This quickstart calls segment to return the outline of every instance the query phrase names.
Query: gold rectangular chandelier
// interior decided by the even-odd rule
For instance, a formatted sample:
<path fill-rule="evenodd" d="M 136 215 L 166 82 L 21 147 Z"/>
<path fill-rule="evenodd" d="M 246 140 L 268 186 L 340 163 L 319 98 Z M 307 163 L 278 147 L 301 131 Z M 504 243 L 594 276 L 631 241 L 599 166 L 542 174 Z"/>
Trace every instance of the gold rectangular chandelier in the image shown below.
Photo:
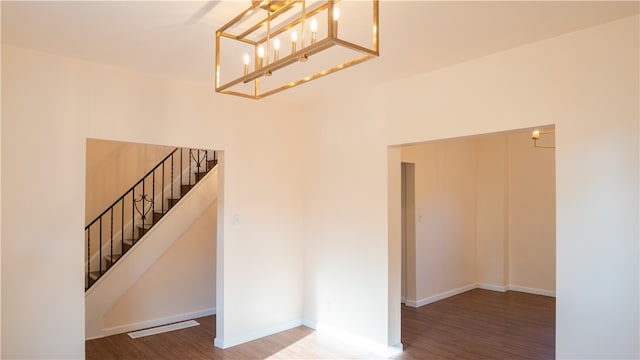
<path fill-rule="evenodd" d="M 255 99 L 259 99 L 302 84 L 363 62 L 378 56 L 379 31 L 378 0 L 352 1 L 324 0 L 320 1 L 304 0 L 252 0 L 251 6 L 216 31 L 216 63 L 215 86 L 217 92 Z"/>

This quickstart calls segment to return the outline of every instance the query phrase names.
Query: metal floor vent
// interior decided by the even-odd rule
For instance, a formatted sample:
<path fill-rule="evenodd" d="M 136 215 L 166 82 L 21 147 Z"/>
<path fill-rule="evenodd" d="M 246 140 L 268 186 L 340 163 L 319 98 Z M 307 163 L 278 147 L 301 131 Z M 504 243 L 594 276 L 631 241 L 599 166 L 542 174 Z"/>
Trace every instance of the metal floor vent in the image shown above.
<path fill-rule="evenodd" d="M 186 328 L 201 325 L 197 321 L 193 320 L 188 320 L 190 321 L 185 321 L 167 325 L 146 329 L 128 333 L 129 337 L 133 339 L 162 333 Z"/>

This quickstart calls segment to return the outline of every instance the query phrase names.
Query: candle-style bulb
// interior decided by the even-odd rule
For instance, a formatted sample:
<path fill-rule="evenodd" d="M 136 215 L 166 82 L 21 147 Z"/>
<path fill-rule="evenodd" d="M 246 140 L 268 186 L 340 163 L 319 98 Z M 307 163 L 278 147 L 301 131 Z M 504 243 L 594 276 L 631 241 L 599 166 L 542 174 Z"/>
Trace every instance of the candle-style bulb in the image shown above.
<path fill-rule="evenodd" d="M 538 130 L 536 130 L 532 132 L 532 139 L 535 140 L 539 139 L 540 135 L 540 131 Z"/>
<path fill-rule="evenodd" d="M 245 53 L 243 57 L 244 65 L 244 75 L 247 75 L 249 71 L 249 65 L 250 59 L 249 55 Z"/>
<path fill-rule="evenodd" d="M 275 38 L 273 42 L 274 52 L 274 61 L 276 61 L 280 58 L 279 57 L 280 41 L 278 38 Z"/>
<path fill-rule="evenodd" d="M 263 46 L 261 44 L 258 48 L 257 54 L 258 56 L 258 61 L 257 68 L 262 68 L 263 64 L 263 59 L 265 54 L 265 50 Z"/>
<path fill-rule="evenodd" d="M 333 10 L 333 21 L 334 19 L 333 26 L 333 32 L 335 37 L 337 37 L 338 33 L 338 21 L 340 17 L 341 12 L 339 7 L 334 7 Z"/>
<path fill-rule="evenodd" d="M 291 35 L 291 53 L 295 53 L 297 44 L 298 35 L 297 31 L 294 30 Z"/>
<path fill-rule="evenodd" d="M 315 44 L 316 42 L 316 35 L 318 27 L 317 19 L 313 18 L 310 23 L 310 29 L 312 33 L 311 44 Z"/>

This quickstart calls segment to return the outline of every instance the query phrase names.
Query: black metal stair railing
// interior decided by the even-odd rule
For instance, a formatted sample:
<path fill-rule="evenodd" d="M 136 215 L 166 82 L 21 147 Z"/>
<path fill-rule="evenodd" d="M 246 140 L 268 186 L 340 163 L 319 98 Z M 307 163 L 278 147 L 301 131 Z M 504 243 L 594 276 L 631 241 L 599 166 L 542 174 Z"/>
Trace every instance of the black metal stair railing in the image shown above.
<path fill-rule="evenodd" d="M 128 251 L 205 175 L 218 164 L 216 151 L 196 149 L 176 148 L 169 154 L 111 205 L 85 227 L 86 255 L 85 292 L 112 266 Z"/>

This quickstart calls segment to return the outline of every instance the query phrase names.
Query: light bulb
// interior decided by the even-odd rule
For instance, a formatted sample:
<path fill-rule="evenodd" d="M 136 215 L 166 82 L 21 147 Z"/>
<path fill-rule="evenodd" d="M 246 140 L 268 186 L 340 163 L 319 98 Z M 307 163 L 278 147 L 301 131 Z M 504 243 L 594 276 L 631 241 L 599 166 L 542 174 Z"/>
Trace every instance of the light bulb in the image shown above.
<path fill-rule="evenodd" d="M 291 53 L 295 53 L 296 52 L 297 40 L 298 36 L 297 31 L 294 30 L 291 34 Z"/>
<path fill-rule="evenodd" d="M 278 38 L 275 38 L 273 42 L 274 52 L 274 61 L 278 61 L 279 57 L 280 41 Z"/>
<path fill-rule="evenodd" d="M 316 34 L 318 27 L 317 19 L 313 18 L 310 23 L 310 29 L 312 33 L 311 36 L 311 44 L 315 44 L 316 42 Z"/>
<path fill-rule="evenodd" d="M 244 74 L 245 76 L 248 74 L 249 70 L 249 65 L 250 59 L 249 55 L 245 53 L 243 56 L 244 64 Z"/>
<path fill-rule="evenodd" d="M 340 10 L 338 7 L 334 7 L 333 10 L 333 20 L 334 18 L 333 27 L 333 36 L 337 37 L 338 33 L 338 20 L 340 16 Z"/>
<path fill-rule="evenodd" d="M 258 48 L 258 57 L 262 59 L 263 57 L 264 59 L 265 51 L 265 50 L 263 46 L 261 44 Z"/>
<path fill-rule="evenodd" d="M 538 130 L 536 130 L 532 132 L 532 139 L 535 140 L 539 139 L 540 135 L 540 131 Z"/>

